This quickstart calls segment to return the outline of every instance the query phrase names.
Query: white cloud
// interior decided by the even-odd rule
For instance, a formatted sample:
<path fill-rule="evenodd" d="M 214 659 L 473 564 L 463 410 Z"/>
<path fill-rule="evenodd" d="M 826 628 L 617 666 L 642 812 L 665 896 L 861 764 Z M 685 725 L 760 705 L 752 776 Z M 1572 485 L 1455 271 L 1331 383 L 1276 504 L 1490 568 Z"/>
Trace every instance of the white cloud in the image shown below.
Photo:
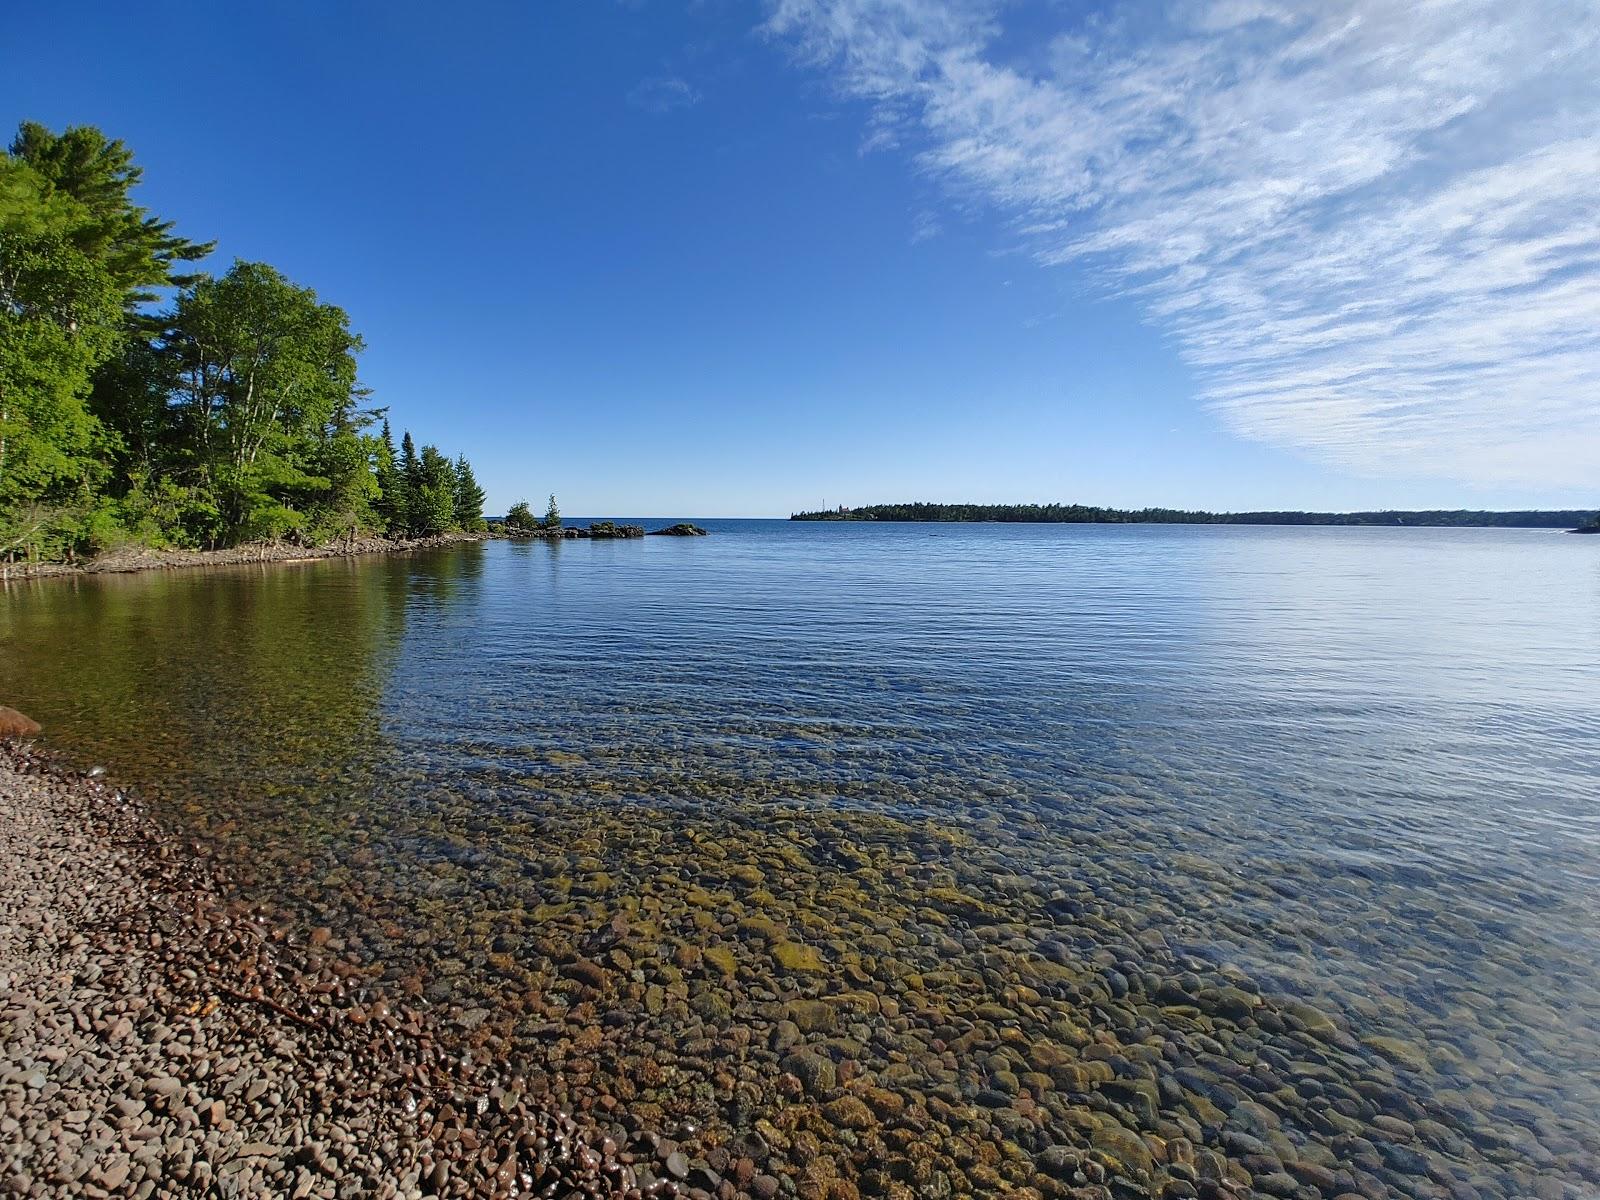
<path fill-rule="evenodd" d="M 1566 0 L 1318 0 L 1317 4 L 1244 0 L 1112 13 L 1057 31 L 1021 27 L 1041 14 L 994 0 L 774 0 L 767 27 L 851 95 L 872 102 L 874 138 L 913 149 L 919 165 L 960 193 L 1002 209 L 1043 264 L 1075 264 L 1110 291 L 1137 296 L 1198 373 L 1206 400 L 1238 432 L 1372 472 L 1440 476 L 1476 483 L 1600 487 L 1600 9 Z"/>
<path fill-rule="evenodd" d="M 628 102 L 635 107 L 648 112 L 662 114 L 695 106 L 702 98 L 700 92 L 685 80 L 675 76 L 658 76 L 644 79 L 628 92 Z"/>

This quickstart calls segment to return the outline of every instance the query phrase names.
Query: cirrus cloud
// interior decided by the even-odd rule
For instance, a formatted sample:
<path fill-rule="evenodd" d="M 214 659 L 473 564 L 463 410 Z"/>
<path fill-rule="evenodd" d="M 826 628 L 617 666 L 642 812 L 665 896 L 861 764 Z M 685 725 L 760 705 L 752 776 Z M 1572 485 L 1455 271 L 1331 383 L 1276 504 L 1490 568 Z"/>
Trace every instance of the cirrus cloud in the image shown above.
<path fill-rule="evenodd" d="M 910 148 L 918 165 L 963 197 L 997 207 L 1042 264 L 1076 266 L 1110 292 L 1137 297 L 1198 375 L 1204 400 L 1237 432 L 1373 473 L 1447 477 L 1473 483 L 1584 487 L 1600 486 L 1600 10 L 1585 2 L 1477 0 L 1327 0 L 1314 4 L 1250 0 L 1111 12 L 1038 36 L 1038 13 L 996 0 L 773 0 L 766 28 L 849 95 L 871 104 L 870 144 Z"/>
<path fill-rule="evenodd" d="M 659 115 L 693 107 L 699 103 L 702 97 L 698 90 L 682 78 L 670 75 L 649 77 L 641 81 L 630 90 L 627 96 L 628 103 L 638 109 Z"/>

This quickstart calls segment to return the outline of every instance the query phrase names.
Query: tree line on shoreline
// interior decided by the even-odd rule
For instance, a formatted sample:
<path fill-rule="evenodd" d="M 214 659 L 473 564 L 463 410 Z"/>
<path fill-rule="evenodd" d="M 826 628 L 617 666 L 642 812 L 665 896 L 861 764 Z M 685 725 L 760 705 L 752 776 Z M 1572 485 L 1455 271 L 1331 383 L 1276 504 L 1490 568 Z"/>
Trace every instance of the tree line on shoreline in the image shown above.
<path fill-rule="evenodd" d="M 1106 523 L 1474 527 L 1569 528 L 1600 523 L 1600 515 L 1588 510 L 1528 510 L 1500 512 L 1476 510 L 1425 510 L 1348 512 L 1273 511 L 1222 513 L 1156 508 L 1129 510 L 1073 504 L 965 504 L 905 503 L 791 513 L 791 521 L 993 522 L 1008 523 Z"/>
<path fill-rule="evenodd" d="M 407 431 L 397 450 L 387 421 L 357 379 L 356 357 L 364 345 L 343 311 L 264 263 L 237 261 L 220 276 L 185 269 L 210 254 L 215 244 L 189 241 L 131 199 L 142 173 L 125 145 L 88 126 L 59 133 L 25 122 L 0 162 L 0 558 L 68 559 L 131 543 L 161 548 L 218 548 L 252 541 L 289 539 L 317 545 L 370 533 L 402 537 L 484 528 L 484 495 L 465 456 L 450 459 L 431 443 L 418 448 Z"/>

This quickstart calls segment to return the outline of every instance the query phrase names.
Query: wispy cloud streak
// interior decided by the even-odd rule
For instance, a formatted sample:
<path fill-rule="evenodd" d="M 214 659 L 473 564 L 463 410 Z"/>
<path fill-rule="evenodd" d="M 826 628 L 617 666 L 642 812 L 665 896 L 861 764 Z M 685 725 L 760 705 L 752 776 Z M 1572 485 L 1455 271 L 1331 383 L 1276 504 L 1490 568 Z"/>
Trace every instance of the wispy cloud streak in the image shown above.
<path fill-rule="evenodd" d="M 700 92 L 682 78 L 670 75 L 653 77 L 640 81 L 628 94 L 627 99 L 632 106 L 656 114 L 664 114 L 695 106 L 701 99 Z"/>
<path fill-rule="evenodd" d="M 1485 484 L 1600 487 L 1600 9 L 1564 0 L 1320 0 L 1316 4 L 1244 0 L 1106 15 L 1044 38 L 1016 36 L 1040 14 L 986 0 L 773 0 L 767 28 L 851 95 L 872 103 L 871 142 L 911 147 L 920 167 L 1006 214 L 1043 264 L 1076 264 L 1113 291 L 1138 297 L 1196 370 L 1207 402 L 1238 432 L 1375 473 L 1438 476 Z"/>

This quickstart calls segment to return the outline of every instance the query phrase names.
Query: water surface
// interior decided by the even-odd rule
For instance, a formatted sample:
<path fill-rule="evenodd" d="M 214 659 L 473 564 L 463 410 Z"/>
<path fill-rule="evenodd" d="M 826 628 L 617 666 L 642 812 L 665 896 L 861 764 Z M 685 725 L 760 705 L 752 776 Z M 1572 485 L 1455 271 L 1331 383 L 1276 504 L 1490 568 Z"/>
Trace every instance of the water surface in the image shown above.
<path fill-rule="evenodd" d="M 381 990 L 400 990 L 457 1014 L 463 1037 L 602 1119 L 699 1130 L 685 1145 L 723 1175 L 745 1153 L 803 1195 L 1059 1193 L 1104 1169 L 1178 1194 L 1221 1173 L 1273 1195 L 1595 1196 L 1600 1166 L 1600 544 L 1540 530 L 711 523 L 709 539 L 470 546 L 415 556 L 17 584 L 0 593 L 0 697 L 42 720 L 55 742 L 142 785 L 168 820 L 212 844 L 301 931 L 325 923 Z"/>

